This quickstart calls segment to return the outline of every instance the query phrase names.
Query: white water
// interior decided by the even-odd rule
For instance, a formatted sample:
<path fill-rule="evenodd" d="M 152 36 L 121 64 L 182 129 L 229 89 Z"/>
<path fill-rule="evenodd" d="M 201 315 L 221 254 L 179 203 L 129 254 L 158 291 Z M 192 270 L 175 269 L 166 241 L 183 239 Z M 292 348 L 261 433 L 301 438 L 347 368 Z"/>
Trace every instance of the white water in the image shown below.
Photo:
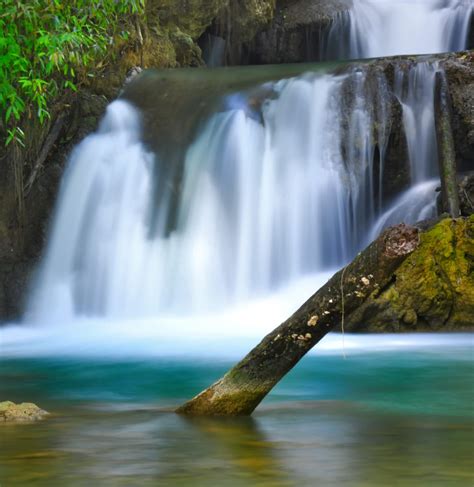
<path fill-rule="evenodd" d="M 250 351 L 275 324 L 269 320 L 258 324 L 240 311 L 235 314 L 231 312 L 224 315 L 201 316 L 186 320 L 173 317 L 162 317 L 157 327 L 157 319 L 120 321 L 89 319 L 79 319 L 73 323 L 79 330 L 73 332 L 66 326 L 58 324 L 42 328 L 25 325 L 11 325 L 2 332 L 2 358 L 47 357 L 116 359 L 133 358 L 156 358 L 224 360 L 238 360 Z M 421 350 L 435 354 L 455 352 L 456 347 L 473 351 L 474 337 L 472 333 L 453 334 L 439 333 L 381 334 L 349 334 L 331 333 L 322 339 L 310 354 L 340 356 L 341 360 L 359 353 L 374 352 Z M 276 302 L 276 300 L 265 300 L 260 303 L 262 314 L 266 312 L 265 307 L 270 306 Z"/>
<path fill-rule="evenodd" d="M 336 17 L 327 39 L 326 56 L 334 57 L 335 54 L 340 59 L 355 59 L 407 54 L 427 54 L 461 50 L 465 48 L 470 24 L 470 18 L 474 9 L 472 0 L 352 0 L 352 7 L 346 12 L 340 14 Z"/>
<path fill-rule="evenodd" d="M 437 186 L 439 186 L 439 180 L 435 180 L 417 184 L 399 196 L 390 208 L 378 219 L 371 232 L 367 242 L 374 240 L 386 227 L 400 223 L 411 223 L 434 218 L 436 215 L 436 206 L 435 191 Z"/>
<path fill-rule="evenodd" d="M 438 62 L 420 62 L 408 69 L 398 68 L 395 73 L 395 93 L 402 104 L 405 129 L 411 166 L 411 179 L 415 184 L 437 176 L 436 164 L 432 163 L 438 159 L 435 123 L 434 107 L 435 77 L 436 73 L 439 69 Z"/>
<path fill-rule="evenodd" d="M 380 148 L 381 174 L 388 134 L 389 87 L 382 76 L 372 92 L 364 69 L 356 69 L 343 76 L 309 75 L 277 83 L 273 88 L 277 96 L 263 106 L 261 117 L 252 116 L 242 94 L 242 106 L 214 115 L 187 152 L 177 228 L 170 236 L 165 235 L 166 201 L 157 216 L 159 222 L 152 222 L 152 168 L 156 162 L 140 143 L 140 115 L 125 101 L 112 102 L 97 134 L 86 139 L 74 152 L 62 184 L 51 240 L 30 305 L 27 321 L 43 325 L 48 332 L 33 348 L 26 329 L 10 329 L 4 337 L 4 352 L 15 354 L 15 348 L 38 352 L 46 346 L 94 349 L 94 342 L 105 350 L 104 341 L 119 350 L 135 341 L 141 350 L 144 337 L 170 344 L 177 339 L 184 348 L 192 326 L 197 327 L 201 338 L 194 336 L 191 341 L 197 347 L 200 339 L 208 351 L 214 335 L 217 342 L 229 332 L 233 342 L 248 343 L 282 321 L 364 245 L 371 229 L 379 230 L 402 211 L 408 224 L 426 215 L 418 190 L 409 192 L 374 226 L 381 211 L 381 201 L 376 198 L 373 166 L 376 161 L 372 130 L 375 120 L 379 128 L 375 140 Z M 397 81 L 398 94 L 410 110 L 430 97 L 415 98 L 411 90 L 421 88 L 409 70 Z M 341 111 L 342 91 L 349 82 L 352 94 L 350 115 Z M 81 339 L 74 332 L 69 342 L 64 322 L 82 330 Z M 417 151 L 412 153 L 413 165 L 427 163 Z M 431 183 L 422 195 L 428 202 L 433 188 Z M 152 237 L 149 230 L 152 223 L 162 231 Z M 417 73 L 431 72 L 431 68 L 414 68 Z M 433 89 L 429 82 L 421 85 L 423 89 Z M 411 213 L 404 210 L 415 201 Z M 427 127 L 420 123 L 422 134 Z"/>
<path fill-rule="evenodd" d="M 144 306 L 147 301 L 144 297 L 153 287 L 153 272 L 158 270 L 155 265 L 156 246 L 147 238 L 148 226 L 148 213 L 151 209 L 152 189 L 151 176 L 153 157 L 145 151 L 139 139 L 140 133 L 139 114 L 125 101 L 116 101 L 110 105 L 97 133 L 90 136 L 76 148 L 70 160 L 62 182 L 50 241 L 37 285 L 32 296 L 27 319 L 35 321 L 68 321 L 81 314 L 109 316 L 119 312 L 126 314 L 136 308 L 137 297 Z"/>
<path fill-rule="evenodd" d="M 215 114 L 187 152 L 177 228 L 170 236 L 165 234 L 166 204 L 157 215 L 158 222 L 151 222 L 152 186 L 152 158 L 139 143 L 139 115 L 124 100 L 112 103 L 98 133 L 90 137 L 76 150 L 64 179 L 50 245 L 29 310 L 29 319 L 37 322 L 68 321 L 78 316 L 100 316 L 117 319 L 149 316 L 184 315 L 217 311 L 257 298 L 262 298 L 307 276 L 343 265 L 360 249 L 381 208 L 375 199 L 373 171 L 375 148 L 372 138 L 372 128 L 377 117 L 363 71 L 357 70 L 345 76 L 304 76 L 276 84 L 278 98 L 267 102 L 262 111 L 262 123 L 246 113 L 247 107 Z M 349 81 L 353 89 L 352 113 L 348 116 L 341 113 L 340 99 L 343 87 Z M 378 139 L 381 148 L 386 145 L 382 114 Z M 150 236 L 150 223 L 163 230 L 156 236 Z M 385 94 L 386 86 L 381 82 L 381 92 Z M 349 122 L 343 131 L 343 120 Z"/>

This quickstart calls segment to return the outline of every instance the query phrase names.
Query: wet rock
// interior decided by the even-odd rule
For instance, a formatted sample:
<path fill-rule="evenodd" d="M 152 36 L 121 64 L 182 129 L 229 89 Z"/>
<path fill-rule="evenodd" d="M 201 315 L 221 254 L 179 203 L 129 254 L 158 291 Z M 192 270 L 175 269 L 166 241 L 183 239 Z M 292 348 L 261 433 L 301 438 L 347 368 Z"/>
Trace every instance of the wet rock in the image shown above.
<path fill-rule="evenodd" d="M 159 20 L 161 26 L 165 29 L 177 27 L 181 31 L 196 40 L 211 23 L 221 9 L 227 6 L 227 0 L 147 0 L 146 5 L 148 19 Z"/>
<path fill-rule="evenodd" d="M 143 70 L 140 66 L 133 66 L 127 73 L 127 75 L 124 82 L 124 86 L 128 84 L 140 74 Z"/>
<path fill-rule="evenodd" d="M 16 189 L 11 166 L 3 168 L 0 160 L 0 322 L 17 319 L 23 309 L 28 287 L 45 245 L 53 206 L 56 200 L 60 182 L 65 164 L 72 148 L 97 127 L 98 121 L 106 107 L 108 99 L 83 90 L 64 110 L 68 113 L 63 133 L 42 168 L 30 192 L 23 198 L 24 212 L 20 219 L 17 210 Z"/>
<path fill-rule="evenodd" d="M 461 216 L 470 216 L 474 214 L 474 172 L 464 174 L 458 176 L 458 190 L 460 206 Z M 437 209 L 439 215 L 443 213 L 441 197 L 441 194 L 438 194 L 437 201 Z M 438 188 L 439 192 L 442 188 Z"/>
<path fill-rule="evenodd" d="M 443 63 L 447 78 L 451 97 L 453 114 L 452 124 L 453 134 L 455 144 L 457 164 L 459 171 L 466 171 L 474 169 L 474 52 L 469 51 L 455 55 L 450 55 Z"/>
<path fill-rule="evenodd" d="M 459 184 L 459 194 L 461 214 L 464 216 L 470 216 L 474 214 L 474 173 L 470 173 L 461 177 Z"/>
<path fill-rule="evenodd" d="M 265 16 L 260 18 L 259 24 L 253 24 L 251 29 L 238 30 L 232 35 L 224 28 L 215 26 L 212 33 L 221 36 L 227 40 L 230 45 L 227 50 L 226 63 L 230 65 L 253 64 L 275 64 L 321 60 L 321 51 L 325 43 L 325 36 L 334 21 L 348 10 L 351 4 L 350 0 L 278 0 L 276 4 L 275 14 L 272 19 L 268 8 Z M 252 15 L 243 15 L 244 19 L 252 19 Z M 260 4 L 272 3 L 267 1 Z M 264 19 L 268 25 L 266 28 Z"/>
<path fill-rule="evenodd" d="M 200 45 L 207 51 L 213 51 L 217 49 L 221 51 L 218 56 L 219 62 L 226 65 L 236 65 L 249 64 L 249 54 L 253 53 L 257 36 L 266 29 L 274 17 L 276 4 L 276 0 L 232 0 L 222 9 L 200 40 Z M 206 57 L 212 62 L 212 55 Z"/>
<path fill-rule="evenodd" d="M 10 401 L 0 402 L 0 423 L 5 422 L 13 423 L 16 422 L 33 422 L 45 418 L 49 413 L 41 409 L 33 403 L 26 403 L 16 404 Z"/>

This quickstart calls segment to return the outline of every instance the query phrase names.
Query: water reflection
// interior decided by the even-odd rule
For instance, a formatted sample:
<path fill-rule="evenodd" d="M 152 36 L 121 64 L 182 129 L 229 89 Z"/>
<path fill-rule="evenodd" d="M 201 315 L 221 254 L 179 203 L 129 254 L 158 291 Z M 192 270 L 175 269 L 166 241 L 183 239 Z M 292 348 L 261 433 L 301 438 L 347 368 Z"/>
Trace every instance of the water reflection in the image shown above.
<path fill-rule="evenodd" d="M 251 418 L 224 419 L 208 418 L 184 418 L 171 412 L 171 406 L 179 404 L 218 378 L 232 364 L 214 360 L 143 360 L 41 359 L 2 360 L 0 364 L 0 397 L 19 401 L 32 400 L 54 413 L 47 421 L 30 425 L 0 425 L 0 485 L 5 486 L 175 486 L 338 486 L 469 486 L 473 484 L 473 388 L 472 335 L 425 337 L 420 344 L 413 336 L 376 338 L 369 335 L 360 338 L 368 349 L 351 347 L 354 338 L 346 337 L 347 359 L 323 345 L 318 356 L 306 357 L 277 387 Z"/>
<path fill-rule="evenodd" d="M 71 410 L 40 424 L 6 427 L 2 430 L 1 477 L 7 486 L 24 485 L 105 485 L 242 486 L 247 485 L 266 486 L 315 485 L 333 486 L 428 485 L 469 485 L 472 481 L 472 424 L 465 420 L 404 417 L 369 413 L 356 404 L 320 401 L 264 407 L 253 419 L 188 419 L 166 412 L 148 409 L 116 412 L 106 412 L 92 408 Z"/>

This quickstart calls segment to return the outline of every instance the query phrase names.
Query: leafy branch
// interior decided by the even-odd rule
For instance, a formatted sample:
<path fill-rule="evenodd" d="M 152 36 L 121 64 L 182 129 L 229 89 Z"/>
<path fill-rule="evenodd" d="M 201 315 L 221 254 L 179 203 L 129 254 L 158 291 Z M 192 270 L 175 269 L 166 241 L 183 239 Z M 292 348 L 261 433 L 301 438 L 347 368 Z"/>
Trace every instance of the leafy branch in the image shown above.
<path fill-rule="evenodd" d="M 26 119 L 37 118 L 41 124 L 50 117 L 50 103 L 59 95 L 66 92 L 74 92 L 87 77 L 89 68 L 94 67 L 96 62 L 104 58 L 117 35 L 127 40 L 129 33 L 126 28 L 132 18 L 145 13 L 145 0 L 101 0 L 93 2 L 89 0 L 0 0 L 0 110 L 2 114 L 0 122 L 0 133 L 5 139 L 5 146 L 15 142 L 24 146 L 25 135 L 22 126 Z"/>

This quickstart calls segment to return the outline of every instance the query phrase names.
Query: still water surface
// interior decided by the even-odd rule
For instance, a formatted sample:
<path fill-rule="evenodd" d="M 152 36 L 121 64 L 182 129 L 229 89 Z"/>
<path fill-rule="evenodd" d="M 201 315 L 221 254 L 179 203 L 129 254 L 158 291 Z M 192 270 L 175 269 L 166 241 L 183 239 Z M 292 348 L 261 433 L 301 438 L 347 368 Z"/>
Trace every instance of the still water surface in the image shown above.
<path fill-rule="evenodd" d="M 474 376 L 472 335 L 465 335 L 446 346 L 349 350 L 345 360 L 339 351 L 306 357 L 277 387 L 251 418 L 229 419 L 189 419 L 172 414 L 172 408 L 216 379 L 233 363 L 229 360 L 136 358 L 11 358 L 0 361 L 0 397 L 16 401 L 34 401 L 54 414 L 46 421 L 30 425 L 1 425 L 0 482 L 2 486 L 103 486 L 213 486 L 345 486 L 469 486 L 473 484 L 473 420 Z"/>

